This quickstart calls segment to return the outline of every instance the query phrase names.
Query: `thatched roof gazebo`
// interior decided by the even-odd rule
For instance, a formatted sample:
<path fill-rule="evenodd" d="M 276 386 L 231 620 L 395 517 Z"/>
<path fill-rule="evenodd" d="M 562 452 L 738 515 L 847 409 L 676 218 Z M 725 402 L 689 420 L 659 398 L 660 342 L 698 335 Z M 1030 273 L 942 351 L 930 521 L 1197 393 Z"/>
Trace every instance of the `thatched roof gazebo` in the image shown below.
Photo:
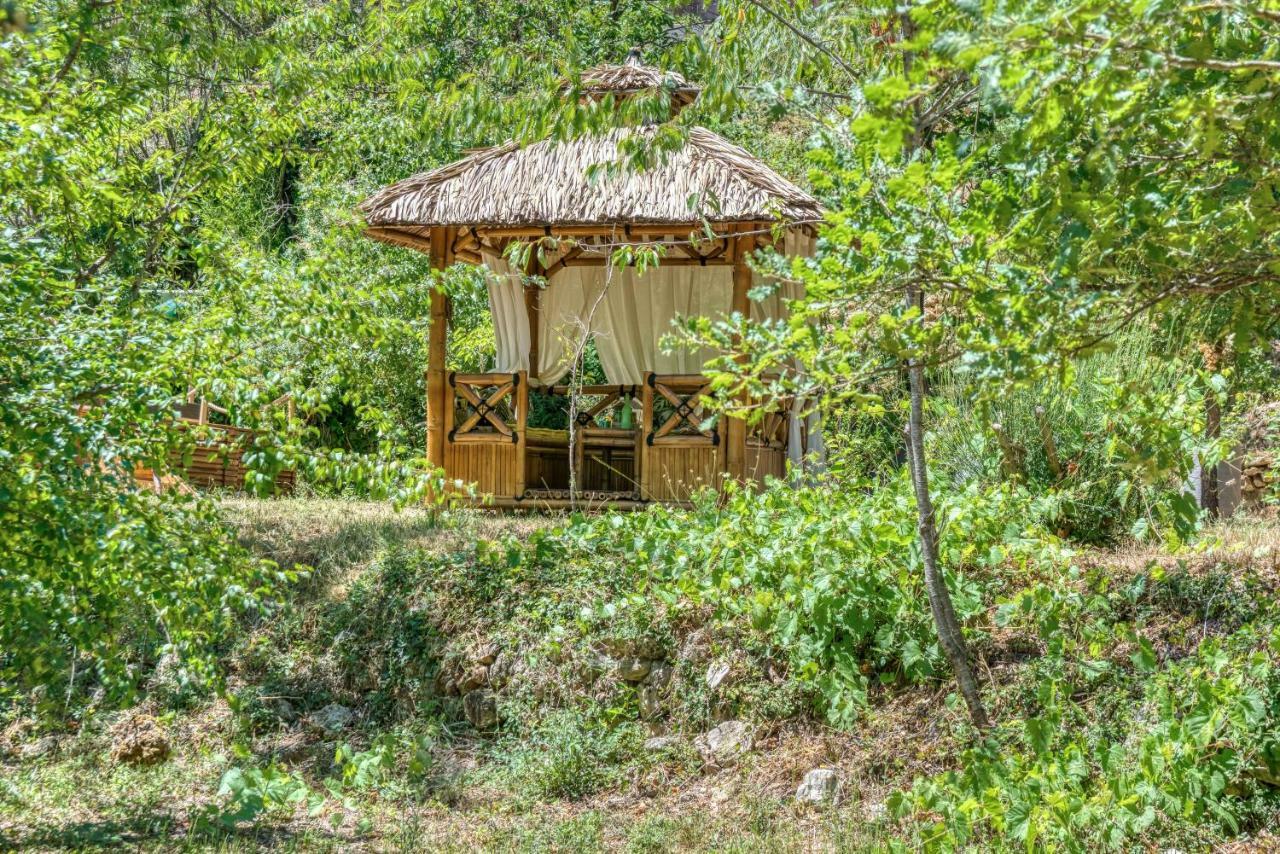
<path fill-rule="evenodd" d="M 767 244 L 789 254 L 808 254 L 821 208 L 813 198 L 743 149 L 701 127 L 688 129 L 686 144 L 644 171 L 606 168 L 624 159 L 624 139 L 657 133 L 643 124 L 571 140 L 501 145 L 390 185 L 360 203 L 368 237 L 429 253 L 439 269 L 459 261 L 487 266 L 498 362 L 489 374 L 445 374 L 447 298 L 433 293 L 428 373 L 428 457 L 450 477 L 472 482 L 502 506 L 557 505 L 586 498 L 625 505 L 650 500 L 681 501 L 697 486 L 783 475 L 789 449 L 793 459 L 804 446 L 803 428 L 783 411 L 772 412 L 752 429 L 738 418 L 709 429 L 697 400 L 707 389 L 700 367 L 713 353 L 667 352 L 659 344 L 676 317 L 750 314 L 758 319 L 783 316 L 790 293 L 784 285 L 762 302 L 747 299 L 755 278 L 747 256 Z M 584 99 L 627 99 L 643 92 L 667 100 L 671 117 L 694 100 L 699 90 L 678 75 L 643 66 L 634 51 L 625 64 L 596 66 L 563 89 Z M 576 394 L 585 404 L 568 431 L 529 426 L 528 396 L 532 393 Z M 573 389 L 555 384 L 567 374 L 587 338 L 594 340 L 608 384 Z M 655 248 L 661 261 L 648 270 L 616 266 L 615 250 L 624 245 Z M 539 243 L 539 252 L 512 253 L 512 243 Z M 522 271 L 510 259 L 524 255 Z"/>

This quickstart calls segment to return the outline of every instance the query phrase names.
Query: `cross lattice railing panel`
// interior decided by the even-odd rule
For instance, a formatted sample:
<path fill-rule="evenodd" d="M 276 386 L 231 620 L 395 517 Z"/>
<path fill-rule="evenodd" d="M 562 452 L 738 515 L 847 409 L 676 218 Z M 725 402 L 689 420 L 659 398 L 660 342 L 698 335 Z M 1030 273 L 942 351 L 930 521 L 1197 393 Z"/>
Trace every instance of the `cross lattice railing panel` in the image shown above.
<path fill-rule="evenodd" d="M 646 443 L 651 446 L 666 444 L 696 444 L 719 445 L 720 437 L 717 427 L 704 425 L 709 415 L 700 399 L 710 391 L 710 380 L 699 375 L 659 375 L 650 373 L 645 380 L 652 391 L 653 403 L 646 415 Z"/>
<path fill-rule="evenodd" d="M 515 394 L 520 382 L 520 374 L 461 374 L 454 372 L 449 375 L 449 385 L 453 399 L 453 426 L 448 435 L 449 441 L 457 443 L 476 442 L 505 442 L 516 443 L 520 440 L 517 431 L 520 420 Z"/>
<path fill-rule="evenodd" d="M 622 412 L 626 405 L 630 405 L 634 413 L 639 409 L 636 402 L 640 394 L 640 387 L 632 385 L 587 385 L 576 388 L 564 385 L 557 385 L 550 388 L 552 394 L 566 396 L 574 394 L 580 402 L 576 414 L 575 421 L 578 428 L 615 429 L 633 429 L 623 423 L 625 419 Z M 602 417 L 606 423 L 600 424 Z M 596 398 L 593 402 L 587 399 Z"/>

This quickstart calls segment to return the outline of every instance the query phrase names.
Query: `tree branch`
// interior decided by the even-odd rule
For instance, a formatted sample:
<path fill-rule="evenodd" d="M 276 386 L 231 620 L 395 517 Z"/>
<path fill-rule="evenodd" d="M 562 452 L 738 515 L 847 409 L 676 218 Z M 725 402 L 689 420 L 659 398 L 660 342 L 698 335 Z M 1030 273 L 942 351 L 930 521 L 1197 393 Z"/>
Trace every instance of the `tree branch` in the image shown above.
<path fill-rule="evenodd" d="M 851 80 L 856 80 L 856 72 L 844 59 L 820 42 L 814 37 L 802 30 L 795 24 L 760 0 L 747 0 L 752 5 L 760 9 L 780 23 L 804 41 L 839 65 L 849 76 Z"/>

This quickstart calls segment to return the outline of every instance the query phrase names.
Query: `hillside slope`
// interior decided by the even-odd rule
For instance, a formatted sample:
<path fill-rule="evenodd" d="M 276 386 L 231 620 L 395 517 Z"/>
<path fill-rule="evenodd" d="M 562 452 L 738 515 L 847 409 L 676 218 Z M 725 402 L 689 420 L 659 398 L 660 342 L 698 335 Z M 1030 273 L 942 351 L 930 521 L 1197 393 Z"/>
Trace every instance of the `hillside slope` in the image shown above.
<path fill-rule="evenodd" d="M 1033 777 L 1046 805 L 1051 781 L 1095 820 L 1120 828 L 1129 813 L 1146 823 L 1123 830 L 1128 840 L 1202 850 L 1240 834 L 1249 839 L 1278 818 L 1265 752 L 1275 746 L 1278 679 L 1257 669 L 1277 660 L 1273 594 L 1280 579 L 1280 523 L 1260 520 L 1220 526 L 1197 548 L 1176 557 L 1145 546 L 1067 555 L 1059 543 L 1003 530 L 995 553 L 972 557 L 957 598 L 973 595 L 968 621 L 998 728 L 976 754 L 964 714 L 928 663 L 929 649 L 889 656 L 884 650 L 914 642 L 911 632 L 882 645 L 873 637 L 914 620 L 909 607 L 882 620 L 858 650 L 865 700 L 830 691 L 829 673 L 804 664 L 822 659 L 814 633 L 784 636 L 760 605 L 768 596 L 810 597 L 838 545 L 815 539 L 806 573 L 785 578 L 747 569 L 743 555 L 771 549 L 769 567 L 789 561 L 779 543 L 757 540 L 742 517 L 769 497 L 679 515 L 661 510 L 648 520 L 528 518 L 465 512 L 443 516 L 340 501 L 228 501 L 244 542 L 281 563 L 315 567 L 287 607 L 247 628 L 228 655 L 231 673 L 227 700 L 190 695 L 160 667 L 144 704 L 127 715 L 102 716 L 77 732 L 40 732 L 18 719 L 5 729 L 0 834 L 5 843 L 38 848 L 125 843 L 156 850 L 174 847 L 401 850 L 872 850 L 898 840 L 912 848 L 961 845 L 948 811 L 959 808 L 984 847 L 992 842 L 997 806 L 967 807 L 962 769 L 1002 770 L 1011 805 Z M 1238 706 L 1258 719 L 1226 723 L 1215 738 L 1242 751 L 1254 740 L 1247 762 L 1222 765 L 1222 747 L 1161 731 L 1171 750 L 1159 775 L 1140 775 L 1152 760 L 1133 739 L 1194 714 L 1176 692 L 1199 681 L 1230 717 L 1234 686 L 1263 692 Z M 1091 772 L 1058 781 L 1027 733 L 1055 741 L 1051 752 L 1093 763 L 1108 752 L 1133 776 L 1134 799 L 1153 786 L 1191 811 L 1155 804 L 1149 817 L 1101 797 Z M 685 524 L 684 555 L 644 555 L 644 528 Z M 168 747 L 163 761 L 142 765 L 120 745 L 152 733 Z M 1217 802 L 1189 775 L 1196 765 L 1216 768 L 1233 791 Z M 721 583 L 753 606 L 739 613 L 714 594 Z M 698 542 L 719 523 L 735 529 L 735 541 Z M 713 555 L 730 571 L 717 582 L 701 576 Z M 998 596 L 989 580 L 999 575 L 1025 592 Z M 1068 685 L 1077 693 L 1054 706 L 1043 692 Z M 798 786 L 817 768 L 808 790 L 819 803 L 796 799 Z M 951 517 L 970 540 L 984 524 Z M 1034 722 L 1054 716 L 1054 734 L 1037 734 Z M 826 776 L 835 781 L 834 798 L 821 800 Z M 1152 692 L 1157 684 L 1175 689 L 1175 701 Z"/>

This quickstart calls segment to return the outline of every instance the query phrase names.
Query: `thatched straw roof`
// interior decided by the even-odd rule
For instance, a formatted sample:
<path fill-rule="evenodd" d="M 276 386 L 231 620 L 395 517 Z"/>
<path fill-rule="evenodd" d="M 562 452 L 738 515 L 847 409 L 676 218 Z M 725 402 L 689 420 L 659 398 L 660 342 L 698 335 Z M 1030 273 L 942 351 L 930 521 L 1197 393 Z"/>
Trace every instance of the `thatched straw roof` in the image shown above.
<path fill-rule="evenodd" d="M 433 226 L 504 227 L 614 226 L 632 224 L 732 223 L 777 221 L 812 222 L 822 215 L 816 200 L 743 149 L 702 127 L 689 129 L 686 144 L 646 170 L 606 168 L 626 161 L 621 142 L 634 134 L 650 139 L 658 131 L 652 127 L 622 128 L 566 141 L 544 141 L 526 145 L 513 143 L 482 150 L 452 164 L 399 181 L 374 194 L 359 205 L 369 227 L 368 235 L 387 242 L 418 246 Z M 584 73 L 576 90 L 581 94 L 626 93 L 665 87 L 676 104 L 676 96 L 694 98 L 698 90 L 678 75 L 642 66 L 635 51 L 625 65 L 597 66 Z M 575 85 L 567 81 L 565 91 L 575 91 Z"/>
<path fill-rule="evenodd" d="M 618 100 L 638 94 L 666 90 L 670 95 L 673 115 L 696 99 L 701 88 L 690 84 L 676 72 L 666 71 L 643 65 L 638 50 L 634 48 L 623 65 L 605 64 L 595 66 L 583 71 L 578 80 L 566 79 L 561 83 L 561 91 L 566 94 L 575 90 L 584 98 L 599 99 L 611 94 Z"/>
<path fill-rule="evenodd" d="M 561 142 L 544 141 L 525 146 L 512 143 L 479 152 L 447 166 L 391 184 L 359 205 L 370 227 L 401 230 L 420 235 L 431 226 L 486 226 L 490 227 L 689 223 L 705 219 L 712 222 L 783 221 L 814 221 L 822 215 L 816 200 L 741 148 L 704 128 L 691 128 L 686 145 L 646 171 L 624 169 L 590 179 L 589 167 L 620 162 L 619 142 L 626 134 L 652 134 L 652 129 L 616 130 L 606 134 Z"/>

